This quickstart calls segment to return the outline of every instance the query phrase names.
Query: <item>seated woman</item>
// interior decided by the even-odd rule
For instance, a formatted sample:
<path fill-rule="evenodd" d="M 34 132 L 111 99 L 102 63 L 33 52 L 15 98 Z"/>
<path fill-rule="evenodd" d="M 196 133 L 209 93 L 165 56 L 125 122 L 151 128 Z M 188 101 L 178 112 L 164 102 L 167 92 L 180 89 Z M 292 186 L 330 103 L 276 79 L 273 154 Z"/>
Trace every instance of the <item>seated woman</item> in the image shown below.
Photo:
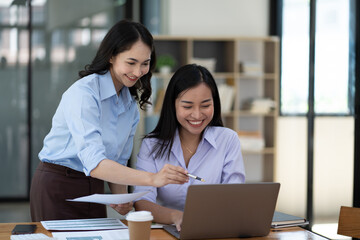
<path fill-rule="evenodd" d="M 137 169 L 156 173 L 166 164 L 184 167 L 190 174 L 203 178 L 205 182 L 190 178 L 189 182 L 182 185 L 171 184 L 160 188 L 144 186 L 136 186 L 134 192 L 151 191 L 135 203 L 135 210 L 147 210 L 152 212 L 155 222 L 165 224 L 175 224 L 179 231 L 182 220 L 183 212 L 188 186 L 192 184 L 212 184 L 245 183 L 245 173 L 239 138 L 236 132 L 228 128 L 223 127 L 219 94 L 214 78 L 206 68 L 193 64 L 189 64 L 178 69 L 171 79 L 166 91 L 158 124 L 153 131 L 144 137 L 137 159 Z"/>

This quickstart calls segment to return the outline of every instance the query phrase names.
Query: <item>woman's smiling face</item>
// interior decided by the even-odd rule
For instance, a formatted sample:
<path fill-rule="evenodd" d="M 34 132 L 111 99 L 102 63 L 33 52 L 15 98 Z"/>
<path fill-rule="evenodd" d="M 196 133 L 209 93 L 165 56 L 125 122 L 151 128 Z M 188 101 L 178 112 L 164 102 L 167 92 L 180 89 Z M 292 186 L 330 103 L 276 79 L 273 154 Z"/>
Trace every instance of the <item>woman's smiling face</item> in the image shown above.
<path fill-rule="evenodd" d="M 140 40 L 135 43 L 132 46 L 129 50 L 120 53 L 110 59 L 111 66 L 110 71 L 117 93 L 123 86 L 130 87 L 134 86 L 137 81 L 143 76 L 149 72 L 151 56 L 151 49 L 145 44 Z"/>
<path fill-rule="evenodd" d="M 192 88 L 185 90 L 179 94 L 175 102 L 176 115 L 177 119 L 181 126 L 179 130 L 180 132 L 193 135 L 200 135 L 205 128 L 211 121 L 213 117 L 214 111 L 213 99 L 211 89 L 204 83 L 200 83 L 200 84 Z"/>

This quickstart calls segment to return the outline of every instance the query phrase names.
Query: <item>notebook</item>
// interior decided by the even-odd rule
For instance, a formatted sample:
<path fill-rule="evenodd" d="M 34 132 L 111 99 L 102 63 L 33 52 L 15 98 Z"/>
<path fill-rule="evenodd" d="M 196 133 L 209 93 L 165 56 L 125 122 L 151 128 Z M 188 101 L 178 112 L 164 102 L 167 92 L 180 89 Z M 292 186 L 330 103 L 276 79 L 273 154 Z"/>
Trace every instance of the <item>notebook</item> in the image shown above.
<path fill-rule="evenodd" d="M 180 232 L 176 231 L 175 225 L 165 225 L 163 229 L 179 239 L 226 238 L 265 236 L 269 233 L 278 195 L 280 183 L 267 183 L 226 184 L 192 185 L 188 187 L 182 223 Z"/>
<path fill-rule="evenodd" d="M 273 217 L 271 227 L 274 228 L 279 228 L 295 226 L 299 226 L 308 225 L 309 223 L 306 219 L 301 217 L 295 216 L 281 212 L 277 211 L 275 211 Z"/>

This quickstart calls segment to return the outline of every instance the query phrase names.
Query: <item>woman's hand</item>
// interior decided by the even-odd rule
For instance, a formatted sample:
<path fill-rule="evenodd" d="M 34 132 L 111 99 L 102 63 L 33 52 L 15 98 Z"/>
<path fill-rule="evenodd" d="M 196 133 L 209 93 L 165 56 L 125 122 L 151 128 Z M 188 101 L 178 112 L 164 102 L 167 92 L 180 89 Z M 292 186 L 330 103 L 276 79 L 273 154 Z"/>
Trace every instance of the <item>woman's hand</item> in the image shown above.
<path fill-rule="evenodd" d="M 122 215 L 126 215 L 127 213 L 133 209 L 133 202 L 128 202 L 130 203 L 118 204 L 110 204 L 110 208 L 111 207 L 120 214 Z"/>
<path fill-rule="evenodd" d="M 169 165 L 171 164 L 166 164 L 159 172 L 153 175 L 153 186 L 157 187 L 161 187 L 166 185 L 169 184 L 183 184 L 189 181 L 189 177 L 185 174 L 189 173 L 183 168 L 179 166 Z"/>
<path fill-rule="evenodd" d="M 171 213 L 171 218 L 172 222 L 176 225 L 177 230 L 180 231 L 181 229 L 182 220 L 183 216 L 183 212 L 181 211 L 176 210 Z"/>

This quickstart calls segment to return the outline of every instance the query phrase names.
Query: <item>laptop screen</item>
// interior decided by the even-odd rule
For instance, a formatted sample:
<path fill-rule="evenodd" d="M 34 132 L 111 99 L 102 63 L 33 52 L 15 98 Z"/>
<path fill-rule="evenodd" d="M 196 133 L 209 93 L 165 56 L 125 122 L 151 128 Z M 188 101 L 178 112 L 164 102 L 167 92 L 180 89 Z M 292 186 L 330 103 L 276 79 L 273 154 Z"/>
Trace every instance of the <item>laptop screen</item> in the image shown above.
<path fill-rule="evenodd" d="M 213 184 L 191 185 L 188 189 L 180 235 L 180 239 L 222 238 L 241 237 L 265 236 L 269 233 L 278 195 L 280 183 L 267 183 L 224 184 Z"/>

